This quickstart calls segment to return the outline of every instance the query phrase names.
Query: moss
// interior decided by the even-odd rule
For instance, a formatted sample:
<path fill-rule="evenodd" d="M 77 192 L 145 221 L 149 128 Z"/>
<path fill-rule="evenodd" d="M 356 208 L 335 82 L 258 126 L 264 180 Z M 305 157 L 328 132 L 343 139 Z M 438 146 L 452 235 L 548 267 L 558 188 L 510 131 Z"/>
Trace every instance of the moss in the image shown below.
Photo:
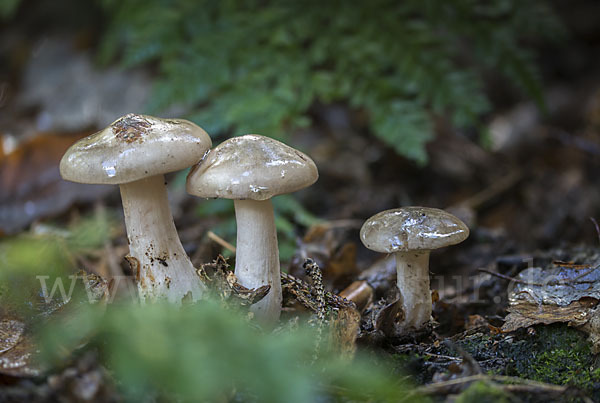
<path fill-rule="evenodd" d="M 390 363 L 395 372 L 404 374 L 408 374 L 412 376 L 414 382 L 421 385 L 430 382 L 433 374 L 428 369 L 425 363 L 431 359 L 427 355 L 421 356 L 415 353 L 404 353 L 402 354 L 392 354 Z"/>
<path fill-rule="evenodd" d="M 515 375 L 539 381 L 561 385 L 572 385 L 590 392 L 594 391 L 599 388 L 595 384 L 600 382 L 600 371 L 594 368 L 594 358 L 584 334 L 566 326 L 558 324 L 558 325 L 536 327 L 536 335 L 533 339 L 513 344 L 512 348 L 508 348 L 506 353 L 511 353 L 512 361 L 508 369 L 509 375 Z"/>
<path fill-rule="evenodd" d="M 596 357 L 592 354 L 586 334 L 569 327 L 565 324 L 554 324 L 546 326 L 541 325 L 534 327 L 536 334 L 532 335 L 523 330 L 508 334 L 491 335 L 482 333 L 473 334 L 455 342 L 457 346 L 463 349 L 477 361 L 485 373 L 491 375 L 506 375 L 559 385 L 569 385 L 577 388 L 596 401 L 600 401 L 600 369 L 596 363 Z M 409 355 L 395 355 L 395 367 L 400 368 L 409 373 L 415 375 L 418 383 L 429 383 L 434 374 L 447 371 L 448 362 L 432 360 L 429 356 Z M 442 343 L 440 347 L 430 352 L 441 355 L 459 356 L 458 351 L 450 344 Z"/>
<path fill-rule="evenodd" d="M 511 401 L 510 396 L 499 388 L 485 381 L 478 381 L 471 385 L 456 398 L 455 403 L 507 403 Z"/>
<path fill-rule="evenodd" d="M 563 324 L 556 324 L 547 326 L 535 326 L 535 336 L 502 346 L 503 353 L 510 361 L 506 369 L 506 374 L 553 384 L 574 386 L 588 394 L 595 400 L 600 399 L 600 368 L 596 368 L 596 358 L 592 353 L 585 334 Z"/>
<path fill-rule="evenodd" d="M 585 334 L 564 324 L 545 325 L 535 326 L 535 336 L 527 335 L 525 331 L 517 332 L 510 335 L 500 335 L 492 336 L 481 334 L 472 335 L 456 343 L 478 361 L 486 373 L 490 374 L 509 375 L 559 385 L 571 385 L 600 398 L 600 369 L 596 368 L 595 357 L 592 353 Z M 457 355 L 450 349 L 440 351 L 440 354 Z M 487 366 L 491 361 L 496 366 Z"/>

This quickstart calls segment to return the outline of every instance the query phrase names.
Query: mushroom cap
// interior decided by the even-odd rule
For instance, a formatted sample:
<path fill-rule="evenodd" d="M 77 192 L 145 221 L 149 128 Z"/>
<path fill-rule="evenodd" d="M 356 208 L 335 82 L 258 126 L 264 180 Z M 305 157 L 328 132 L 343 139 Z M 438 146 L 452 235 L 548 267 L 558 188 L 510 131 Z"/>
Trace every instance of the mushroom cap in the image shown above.
<path fill-rule="evenodd" d="M 129 114 L 120 118 L 104 129 L 78 141 L 67 150 L 60 163 L 60 173 L 64 179 L 75 182 L 95 184 L 121 184 L 135 181 L 143 178 L 184 169 L 197 163 L 211 146 L 211 139 L 204 130 L 190 121 L 179 119 L 163 119 L 145 115 Z"/>
<path fill-rule="evenodd" d="M 200 163 L 193 167 L 187 178 L 187 192 L 198 197 L 215 198 L 265 200 L 277 195 L 297 191 L 314 183 L 318 178 L 318 170 L 312 159 L 305 154 L 276 140 L 256 134 L 250 134 L 229 139 L 207 153 Z"/>
<path fill-rule="evenodd" d="M 360 239 L 366 247 L 372 250 L 384 253 L 389 253 L 401 251 L 422 250 L 431 250 L 459 243 L 466 239 L 469 234 L 469 229 L 460 219 L 449 213 L 439 209 L 424 207 L 405 207 L 383 211 L 369 218 L 363 225 L 360 232 Z"/>

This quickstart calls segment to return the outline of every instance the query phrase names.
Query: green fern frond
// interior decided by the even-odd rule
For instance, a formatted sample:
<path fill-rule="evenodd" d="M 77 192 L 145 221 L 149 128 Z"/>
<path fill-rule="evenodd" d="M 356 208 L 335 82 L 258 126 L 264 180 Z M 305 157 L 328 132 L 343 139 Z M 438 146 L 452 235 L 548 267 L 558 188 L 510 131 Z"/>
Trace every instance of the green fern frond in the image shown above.
<path fill-rule="evenodd" d="M 153 62 L 160 68 L 154 96 L 148 106 L 153 113 L 175 105 L 187 111 L 187 116 L 213 133 L 231 131 L 237 133 L 258 132 L 281 138 L 293 128 L 307 124 L 307 110 L 317 100 L 324 103 L 345 102 L 352 107 L 369 110 L 371 131 L 400 154 L 422 163 L 426 162 L 425 143 L 433 138 L 432 115 L 446 115 L 458 127 L 480 126 L 479 118 L 491 108 L 484 90 L 484 72 L 495 69 L 543 106 L 542 87 L 530 44 L 563 36 L 564 31 L 546 1 L 493 0 L 452 0 L 447 2 L 412 0 L 397 2 L 390 0 L 336 2 L 246 1 L 214 1 L 103 0 L 110 21 L 101 50 L 103 60 L 119 57 L 125 67 Z"/>

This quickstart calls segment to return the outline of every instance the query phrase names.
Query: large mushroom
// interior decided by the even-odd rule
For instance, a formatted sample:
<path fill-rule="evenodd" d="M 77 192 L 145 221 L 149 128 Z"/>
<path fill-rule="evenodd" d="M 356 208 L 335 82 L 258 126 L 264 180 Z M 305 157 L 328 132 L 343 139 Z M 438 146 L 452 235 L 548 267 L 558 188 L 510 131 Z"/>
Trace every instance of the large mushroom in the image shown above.
<path fill-rule="evenodd" d="M 174 224 L 168 201 L 164 174 L 189 167 L 198 162 L 211 146 L 211 139 L 204 130 L 189 121 L 177 119 L 164 119 L 143 115 L 129 114 L 120 118 L 104 129 L 77 142 L 68 149 L 60 162 L 60 173 L 64 179 L 76 182 L 94 184 L 118 184 L 120 188 L 130 252 L 129 260 L 135 268 L 139 294 L 142 301 L 165 299 L 172 303 L 180 304 L 185 296 L 195 301 L 201 298 L 205 288 L 182 246 Z"/>
<path fill-rule="evenodd" d="M 209 152 L 202 161 L 190 171 L 187 181 L 187 192 L 198 197 L 234 199 L 237 226 L 237 237 L 235 274 L 242 285 L 249 288 L 256 288 L 268 284 L 271 288 L 267 296 L 250 308 L 258 319 L 265 323 L 273 323 L 279 318 L 282 299 L 278 245 L 271 198 L 279 194 L 290 193 L 311 185 L 318 179 L 318 172 L 315 164 L 307 155 L 278 141 L 258 135 L 245 135 L 227 140 Z"/>
<path fill-rule="evenodd" d="M 393 253 L 396 259 L 397 279 L 397 285 L 402 298 L 402 305 L 405 317 L 400 326 L 406 330 L 411 327 L 418 328 L 430 320 L 432 308 L 429 273 L 429 256 L 431 250 L 459 243 L 466 239 L 469 234 L 469 229 L 461 220 L 451 214 L 439 209 L 423 207 L 404 207 L 381 212 L 368 219 L 361 228 L 360 235 L 361 240 L 368 249 L 384 253 Z"/>

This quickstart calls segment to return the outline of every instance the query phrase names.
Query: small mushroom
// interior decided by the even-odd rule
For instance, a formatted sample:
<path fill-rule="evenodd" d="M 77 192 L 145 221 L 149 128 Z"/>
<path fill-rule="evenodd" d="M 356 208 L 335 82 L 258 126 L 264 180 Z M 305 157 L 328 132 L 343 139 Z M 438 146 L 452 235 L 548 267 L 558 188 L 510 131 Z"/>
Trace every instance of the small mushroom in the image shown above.
<path fill-rule="evenodd" d="M 404 322 L 399 325 L 404 329 L 411 327 L 418 328 L 430 320 L 432 308 L 429 273 L 429 256 L 431 250 L 459 243 L 466 239 L 469 234 L 469 229 L 460 219 L 440 209 L 421 207 L 406 207 L 382 211 L 368 219 L 361 228 L 360 234 L 361 240 L 368 249 L 384 253 L 393 253 L 396 259 L 397 285 L 402 297 L 402 304 L 405 316 Z"/>
<path fill-rule="evenodd" d="M 273 323 L 279 318 L 282 299 L 278 245 L 271 198 L 277 195 L 297 191 L 314 183 L 318 177 L 318 172 L 315 164 L 308 156 L 278 141 L 258 135 L 245 135 L 227 140 L 209 152 L 201 162 L 192 169 L 187 178 L 187 192 L 198 197 L 234 199 L 237 226 L 237 237 L 235 273 L 240 283 L 247 288 L 257 288 L 268 284 L 271 288 L 266 297 L 251 307 L 257 318 L 265 323 Z"/>
<path fill-rule="evenodd" d="M 211 139 L 204 130 L 189 121 L 177 119 L 163 119 L 143 115 L 129 114 L 120 118 L 104 129 L 77 142 L 68 149 L 60 163 L 60 173 L 64 179 L 76 182 L 95 184 L 119 184 L 120 188 L 130 251 L 129 261 L 135 269 L 139 294 L 142 301 L 166 298 L 169 302 L 180 304 L 182 299 L 190 293 L 193 301 L 200 299 L 205 288 L 182 246 L 175 227 L 168 202 L 164 174 L 186 168 L 197 163 L 211 146 Z"/>

